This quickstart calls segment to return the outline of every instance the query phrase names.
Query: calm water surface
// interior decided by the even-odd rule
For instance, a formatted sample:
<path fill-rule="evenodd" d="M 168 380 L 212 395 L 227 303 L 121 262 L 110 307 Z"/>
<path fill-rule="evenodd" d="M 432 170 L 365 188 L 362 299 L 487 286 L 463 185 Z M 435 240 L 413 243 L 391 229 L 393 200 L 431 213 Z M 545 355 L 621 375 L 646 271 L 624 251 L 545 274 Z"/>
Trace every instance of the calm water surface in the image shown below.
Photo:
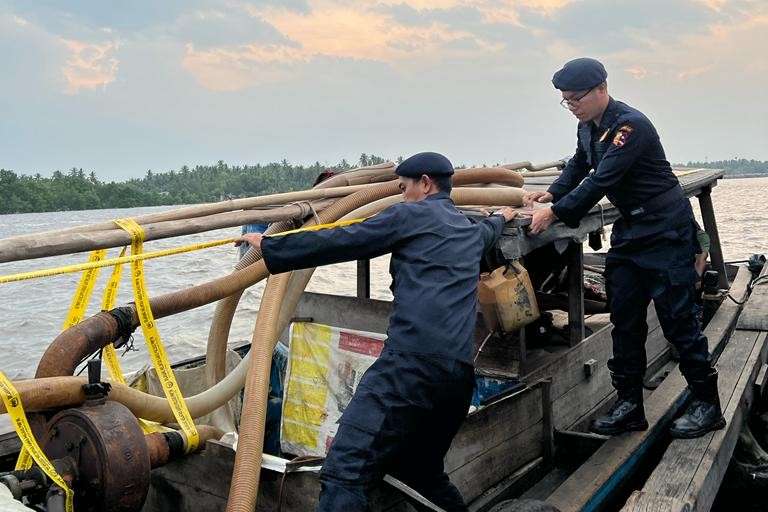
<path fill-rule="evenodd" d="M 80 275 L 70 275 L 0 285 L 0 368 L 12 379 L 32 376 L 42 353 L 59 332 Z M 724 180 L 712 191 L 726 260 L 746 258 L 753 253 L 768 253 L 768 215 L 764 212 L 768 201 L 768 178 L 750 178 L 735 180 Z M 145 262 L 148 289 L 151 296 L 179 290 L 225 275 L 231 271 L 237 259 L 237 248 L 227 246 Z M 0 215 L 0 238 L 35 232 L 52 230 L 164 210 L 170 207 L 140 208 L 8 215 Z M 179 360 L 204 352 L 214 305 L 207 306 L 157 321 L 171 360 Z M 351 262 L 318 269 L 308 287 L 310 291 L 355 295 L 355 263 Z M 264 285 L 259 284 L 246 291 L 233 323 L 230 341 L 235 345 L 250 339 Z M 87 254 L 82 254 L 0 264 L 0 275 L 81 262 L 87 258 Z M 237 236 L 240 228 L 222 230 L 147 243 L 144 250 L 151 251 L 193 243 Z M 372 297 L 390 300 L 388 267 L 389 257 L 385 256 L 372 261 Z M 138 369 L 149 361 L 140 330 L 135 333 L 135 351 L 128 352 L 122 359 L 125 371 Z M 94 315 L 98 310 L 100 295 L 110 271 L 106 270 L 100 274 L 89 312 Z M 125 268 L 118 300 L 119 305 L 133 300 L 128 280 L 129 269 Z M 108 255 L 116 256 L 119 250 L 113 248 Z"/>

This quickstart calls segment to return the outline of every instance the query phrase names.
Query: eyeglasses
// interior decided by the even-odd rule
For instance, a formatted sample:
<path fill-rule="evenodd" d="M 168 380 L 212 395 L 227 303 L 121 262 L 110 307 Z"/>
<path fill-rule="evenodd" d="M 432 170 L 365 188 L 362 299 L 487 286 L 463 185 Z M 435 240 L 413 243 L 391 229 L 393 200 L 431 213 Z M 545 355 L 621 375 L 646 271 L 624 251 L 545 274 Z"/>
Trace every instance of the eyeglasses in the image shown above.
<path fill-rule="evenodd" d="M 564 108 L 570 110 L 570 106 L 575 106 L 593 90 L 598 86 L 596 86 L 591 88 L 584 93 L 577 97 L 568 99 L 569 98 L 563 98 L 559 104 Z"/>

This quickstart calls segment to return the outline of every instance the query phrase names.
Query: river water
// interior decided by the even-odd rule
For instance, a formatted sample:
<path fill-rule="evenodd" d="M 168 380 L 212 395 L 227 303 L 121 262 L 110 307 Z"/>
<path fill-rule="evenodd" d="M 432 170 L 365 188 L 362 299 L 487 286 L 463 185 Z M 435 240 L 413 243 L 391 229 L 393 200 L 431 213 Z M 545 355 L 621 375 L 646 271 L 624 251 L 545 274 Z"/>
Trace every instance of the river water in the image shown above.
<path fill-rule="evenodd" d="M 48 278 L 0 285 L 0 369 L 12 379 L 31 377 L 44 350 L 59 333 L 80 275 L 70 274 Z M 754 253 L 768 253 L 768 216 L 765 211 L 768 200 L 768 178 L 749 178 L 722 181 L 712 190 L 721 240 L 726 260 L 743 259 Z M 237 259 L 237 249 L 230 245 L 202 251 L 145 261 L 148 292 L 153 296 L 189 287 L 225 275 L 231 271 Z M 170 207 L 140 208 L 25 214 L 0 215 L 0 238 L 22 234 L 52 230 L 165 210 Z M 191 311 L 158 320 L 158 325 L 170 358 L 175 361 L 204 353 L 214 306 L 209 305 Z M 354 261 L 318 269 L 308 287 L 309 291 L 354 295 L 356 289 Z M 246 291 L 232 326 L 231 344 L 239 344 L 250 339 L 263 287 L 263 282 Z M 0 275 L 4 275 L 86 261 L 87 255 L 81 254 L 0 264 Z M 239 227 L 147 243 L 144 250 L 151 251 L 237 236 Z M 390 299 L 388 267 L 389 257 L 385 256 L 372 261 L 372 298 Z M 135 349 L 125 354 L 122 360 L 124 371 L 136 370 L 149 362 L 140 329 L 135 334 Z M 104 269 L 99 277 L 88 315 L 97 313 L 101 292 L 110 272 Z M 130 270 L 125 268 L 117 304 L 133 301 L 128 277 Z M 119 249 L 112 249 L 108 256 L 116 256 Z"/>

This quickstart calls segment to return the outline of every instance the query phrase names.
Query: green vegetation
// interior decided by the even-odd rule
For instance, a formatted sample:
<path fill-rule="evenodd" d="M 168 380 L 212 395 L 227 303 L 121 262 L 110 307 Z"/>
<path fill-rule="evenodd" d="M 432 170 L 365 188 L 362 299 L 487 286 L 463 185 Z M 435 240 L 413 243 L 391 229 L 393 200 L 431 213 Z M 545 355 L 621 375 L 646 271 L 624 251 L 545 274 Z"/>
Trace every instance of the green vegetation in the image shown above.
<path fill-rule="evenodd" d="M 101 182 L 93 171 L 87 174 L 81 169 L 73 168 L 67 172 L 55 171 L 50 178 L 43 177 L 38 173 L 33 176 L 19 175 L 10 170 L 0 169 L 0 214 L 71 210 L 186 204 L 217 201 L 227 197 L 246 197 L 309 188 L 320 173 L 328 168 L 318 162 L 309 166 L 293 165 L 284 160 L 278 163 L 232 166 L 220 161 L 215 165 L 197 166 L 191 169 L 184 165 L 180 169 L 161 173 L 148 170 L 144 178 L 118 182 Z M 373 155 L 362 154 L 357 163 L 361 166 L 372 165 L 384 162 L 383 158 Z M 343 160 L 331 170 L 347 170 L 355 166 Z"/>
<path fill-rule="evenodd" d="M 308 188 L 327 167 L 317 162 L 310 166 L 293 165 L 284 160 L 276 163 L 235 166 L 231 166 L 221 161 L 214 165 L 201 165 L 191 168 L 186 166 L 166 172 L 154 172 L 149 169 L 144 177 L 123 182 L 104 182 L 99 180 L 94 172 L 86 173 L 83 169 L 73 168 L 67 172 L 55 171 L 51 177 L 19 175 L 10 170 L 0 169 L 0 214 L 14 213 L 187 204 L 216 201 L 229 197 L 246 197 Z M 729 177 L 768 175 L 768 161 L 732 159 L 731 160 L 680 164 L 688 167 L 724 169 Z M 386 160 L 379 156 L 362 154 L 355 165 L 343 160 L 330 169 L 337 171 L 381 163 Z"/>
<path fill-rule="evenodd" d="M 768 175 L 768 161 L 764 161 L 749 159 L 733 158 L 735 159 L 707 162 L 689 162 L 686 164 L 677 164 L 683 166 L 697 168 L 707 168 L 722 169 L 726 171 L 726 177 L 753 176 Z"/>

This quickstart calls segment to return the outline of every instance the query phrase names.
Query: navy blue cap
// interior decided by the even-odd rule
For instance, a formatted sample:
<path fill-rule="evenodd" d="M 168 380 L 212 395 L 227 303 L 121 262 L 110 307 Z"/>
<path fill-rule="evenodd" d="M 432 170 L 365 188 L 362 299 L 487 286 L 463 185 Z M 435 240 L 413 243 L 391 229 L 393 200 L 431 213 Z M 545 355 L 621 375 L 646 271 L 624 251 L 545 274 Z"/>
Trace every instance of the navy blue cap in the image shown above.
<path fill-rule="evenodd" d="M 552 82 L 555 88 L 562 91 L 582 91 L 591 89 L 605 81 L 607 77 L 607 72 L 603 64 L 596 60 L 591 58 L 578 58 L 568 62 L 558 71 L 553 75 Z"/>
<path fill-rule="evenodd" d="M 450 161 L 444 156 L 440 154 L 432 152 L 423 152 L 414 155 L 406 159 L 398 165 L 395 171 L 397 175 L 412 178 L 419 178 L 423 175 L 440 176 L 449 176 L 454 174 L 454 170 Z"/>

